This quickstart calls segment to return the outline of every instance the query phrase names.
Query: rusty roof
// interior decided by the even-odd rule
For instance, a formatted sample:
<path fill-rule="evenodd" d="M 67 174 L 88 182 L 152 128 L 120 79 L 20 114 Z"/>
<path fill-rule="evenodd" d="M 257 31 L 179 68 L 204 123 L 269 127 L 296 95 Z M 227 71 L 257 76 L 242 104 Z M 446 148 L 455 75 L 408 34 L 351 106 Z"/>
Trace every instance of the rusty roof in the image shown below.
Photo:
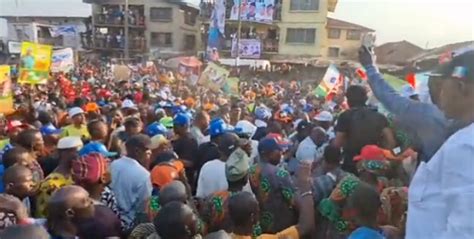
<path fill-rule="evenodd" d="M 375 30 L 369 28 L 364 26 L 349 22 L 333 18 L 328 17 L 327 20 L 327 27 L 330 28 L 348 29 L 353 30 L 358 30 L 370 32 L 375 32 Z"/>

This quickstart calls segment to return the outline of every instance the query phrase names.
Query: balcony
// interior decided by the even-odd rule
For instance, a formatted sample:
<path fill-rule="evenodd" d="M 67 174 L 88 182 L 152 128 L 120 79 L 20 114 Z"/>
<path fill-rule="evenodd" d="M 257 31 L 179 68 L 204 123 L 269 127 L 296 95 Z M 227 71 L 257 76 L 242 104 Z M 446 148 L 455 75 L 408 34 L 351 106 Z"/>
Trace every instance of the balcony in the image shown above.
<path fill-rule="evenodd" d="M 211 1 L 201 0 L 200 9 L 200 17 L 202 21 L 207 21 L 211 18 L 212 12 L 214 8 L 214 3 Z M 275 0 L 275 4 L 273 14 L 273 21 L 281 21 L 282 11 L 282 0 Z M 226 1 L 226 19 L 230 19 L 232 8 L 233 7 L 234 1 Z"/>
<path fill-rule="evenodd" d="M 110 37 L 103 35 L 97 35 L 94 39 L 91 35 L 83 34 L 81 36 L 81 41 L 83 48 L 88 49 L 93 49 L 105 51 L 123 51 L 125 46 L 124 45 L 124 41 L 118 40 L 116 36 Z M 147 49 L 146 41 L 144 37 L 140 36 L 133 36 L 129 38 L 129 51 L 138 53 L 145 52 Z"/>
<path fill-rule="evenodd" d="M 100 11 L 97 11 L 93 14 L 94 18 L 94 24 L 99 27 L 119 27 L 123 28 L 125 25 L 125 6 L 121 5 L 103 5 L 100 7 Z M 128 23 L 129 27 L 136 28 L 145 28 L 145 23 L 144 6 L 140 5 L 130 5 L 128 11 Z"/>

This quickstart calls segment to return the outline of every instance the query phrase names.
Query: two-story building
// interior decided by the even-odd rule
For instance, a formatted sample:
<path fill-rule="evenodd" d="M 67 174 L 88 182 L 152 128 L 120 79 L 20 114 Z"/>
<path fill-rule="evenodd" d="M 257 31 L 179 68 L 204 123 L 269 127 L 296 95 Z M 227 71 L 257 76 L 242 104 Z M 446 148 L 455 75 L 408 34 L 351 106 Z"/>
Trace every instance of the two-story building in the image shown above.
<path fill-rule="evenodd" d="M 156 58 L 183 55 L 195 54 L 199 43 L 200 26 L 197 22 L 197 17 L 199 13 L 198 7 L 181 0 L 83 0 L 84 2 L 92 4 L 92 25 L 93 27 L 88 47 L 112 56 L 124 56 L 125 43 L 124 39 L 128 39 L 129 52 L 130 56 L 141 56 L 145 55 Z M 128 22 L 125 22 L 125 11 L 128 7 Z"/>
<path fill-rule="evenodd" d="M 369 32 L 374 32 L 375 30 L 359 25 L 352 23 L 328 17 L 327 22 L 326 28 L 327 32 L 326 52 L 323 53 L 323 55 L 330 59 L 356 59 L 358 50 L 362 43 L 362 36 Z"/>

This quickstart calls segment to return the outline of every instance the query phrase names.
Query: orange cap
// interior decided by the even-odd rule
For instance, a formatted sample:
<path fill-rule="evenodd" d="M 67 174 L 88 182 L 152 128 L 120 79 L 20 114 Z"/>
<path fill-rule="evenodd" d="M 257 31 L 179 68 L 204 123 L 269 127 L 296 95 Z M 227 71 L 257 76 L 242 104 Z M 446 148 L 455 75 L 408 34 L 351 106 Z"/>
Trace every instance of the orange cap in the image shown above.
<path fill-rule="evenodd" d="M 165 186 L 173 181 L 179 177 L 179 173 L 184 169 L 184 166 L 182 162 L 178 160 L 174 160 L 176 161 L 167 162 L 159 164 L 154 167 L 151 172 L 151 181 L 154 186 L 161 188 Z"/>
<path fill-rule="evenodd" d="M 93 102 L 89 102 L 91 103 L 87 103 L 85 106 L 85 111 L 88 112 L 95 112 L 99 110 L 99 106 L 95 103 Z"/>

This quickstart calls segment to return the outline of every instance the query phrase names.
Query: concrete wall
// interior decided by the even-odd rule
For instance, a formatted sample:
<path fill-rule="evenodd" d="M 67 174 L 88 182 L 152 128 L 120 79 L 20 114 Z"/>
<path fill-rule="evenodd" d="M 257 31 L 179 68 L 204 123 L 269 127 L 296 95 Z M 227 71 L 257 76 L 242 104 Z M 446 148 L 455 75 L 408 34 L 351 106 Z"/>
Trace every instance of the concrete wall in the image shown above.
<path fill-rule="evenodd" d="M 291 0 L 284 0 L 282 7 L 282 22 L 276 22 L 280 29 L 279 54 L 286 55 L 297 55 L 318 56 L 322 54 L 321 49 L 326 47 L 326 21 L 327 23 L 328 4 L 327 0 L 319 0 L 319 10 L 315 11 L 290 11 L 290 4 Z M 315 44 L 303 44 L 287 43 L 286 40 L 288 28 L 316 28 Z"/>

